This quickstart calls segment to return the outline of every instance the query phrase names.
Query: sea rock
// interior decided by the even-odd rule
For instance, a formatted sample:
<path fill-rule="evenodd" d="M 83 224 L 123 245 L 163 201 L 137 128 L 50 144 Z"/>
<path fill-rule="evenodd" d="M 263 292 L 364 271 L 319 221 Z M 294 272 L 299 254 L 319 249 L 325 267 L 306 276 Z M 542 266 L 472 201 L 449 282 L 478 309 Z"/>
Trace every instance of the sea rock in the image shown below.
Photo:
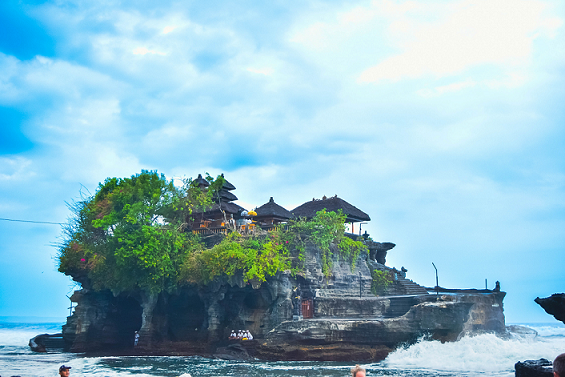
<path fill-rule="evenodd" d="M 42 336 L 46 335 L 48 334 L 41 334 L 43 335 L 38 335 L 31 339 L 30 338 L 29 344 L 28 344 L 32 351 L 37 352 L 46 352 L 46 349 L 44 345 L 40 342 L 38 342 L 38 337 L 40 340 Z"/>
<path fill-rule="evenodd" d="M 340 257 L 336 246 L 331 244 L 332 260 L 331 275 L 323 275 L 321 252 L 314 244 L 307 244 L 305 250 L 304 269 L 302 273 L 294 275 L 287 271 L 278 273 L 261 284 L 246 284 L 242 275 L 216 280 L 204 287 L 182 286 L 172 293 L 162 292 L 157 298 L 150 317 L 145 317 L 145 329 L 141 331 L 144 297 L 139 293 L 115 296 L 109 291 L 98 292 L 90 289 L 75 292 L 70 299 L 78 304 L 62 330 L 69 351 L 103 354 L 196 355 L 242 360 L 257 358 L 268 360 L 311 360 L 374 361 L 383 360 L 398 344 L 411 343 L 424 336 L 443 341 L 453 341 L 466 334 L 481 332 L 506 333 L 502 303 L 505 293 L 493 291 L 429 295 L 425 288 L 405 278 L 406 271 L 389 268 L 361 253 L 353 263 Z M 387 272 L 395 279 L 385 292 L 386 296 L 376 296 L 371 293 L 372 272 L 375 268 Z M 250 330 L 255 340 L 235 344 L 227 340 L 231 330 Z M 133 345 L 134 331 L 140 331 L 139 346 Z M 378 250 L 390 249 L 394 244 L 379 244 Z M 301 315 L 294 315 L 298 308 L 305 308 Z"/>
<path fill-rule="evenodd" d="M 41 334 L 36 336 L 29 341 L 29 346 L 32 351 L 37 352 L 46 352 L 49 350 L 60 350 L 64 349 L 64 344 L 63 335 L 60 333 L 56 334 Z"/>
<path fill-rule="evenodd" d="M 527 360 L 523 362 L 517 362 L 515 365 L 515 377 L 553 377 L 553 373 L 552 362 L 546 359 L 542 358 L 538 360 Z"/>
<path fill-rule="evenodd" d="M 535 330 L 525 326 L 517 325 L 510 325 L 505 327 L 510 337 L 524 339 L 532 339 L 538 336 L 538 332 Z"/>
<path fill-rule="evenodd" d="M 541 298 L 537 297 L 534 301 L 538 304 L 549 314 L 554 316 L 554 318 L 564 323 L 565 323 L 565 293 L 557 293 L 545 298 Z"/>

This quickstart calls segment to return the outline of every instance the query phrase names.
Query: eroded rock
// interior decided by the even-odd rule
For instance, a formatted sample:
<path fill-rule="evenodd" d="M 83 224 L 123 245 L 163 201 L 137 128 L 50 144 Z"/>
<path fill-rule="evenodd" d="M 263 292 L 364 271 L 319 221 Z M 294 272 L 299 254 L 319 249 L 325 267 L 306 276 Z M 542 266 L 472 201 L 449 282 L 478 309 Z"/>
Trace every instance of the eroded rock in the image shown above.
<path fill-rule="evenodd" d="M 554 318 L 564 323 L 565 323 L 565 293 L 557 293 L 545 298 L 541 298 L 537 297 L 534 301 L 538 304 L 549 314 L 554 316 Z"/>

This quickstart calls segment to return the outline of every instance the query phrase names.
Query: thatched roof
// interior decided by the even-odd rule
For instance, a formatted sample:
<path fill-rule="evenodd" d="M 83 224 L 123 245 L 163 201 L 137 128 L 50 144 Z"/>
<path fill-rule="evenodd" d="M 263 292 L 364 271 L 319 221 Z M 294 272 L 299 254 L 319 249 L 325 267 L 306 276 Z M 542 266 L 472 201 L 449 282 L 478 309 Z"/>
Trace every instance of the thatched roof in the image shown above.
<path fill-rule="evenodd" d="M 347 222 L 355 222 L 370 221 L 369 215 L 342 199 L 336 196 L 329 198 L 325 198 L 318 200 L 314 199 L 299 206 L 290 212 L 296 217 L 313 218 L 317 212 L 325 209 L 330 212 L 337 212 L 340 208 L 347 217 Z"/>
<path fill-rule="evenodd" d="M 221 200 L 222 201 L 233 201 L 238 199 L 234 194 L 222 188 L 217 194 L 217 198 L 218 196 Z"/>
<path fill-rule="evenodd" d="M 209 182 L 204 179 L 200 173 L 198 176 L 193 182 L 196 186 L 201 188 L 210 186 Z"/>
<path fill-rule="evenodd" d="M 245 210 L 244 208 L 234 203 L 230 202 L 225 202 L 223 201 L 219 204 L 215 204 L 211 207 L 205 211 L 194 211 L 194 214 L 208 214 L 221 213 L 220 208 L 227 213 L 239 216 L 240 213 Z"/>
<path fill-rule="evenodd" d="M 293 217 L 292 213 L 276 203 L 275 204 L 274 200 L 272 196 L 269 201 L 265 204 L 257 208 L 255 211 L 257 214 L 256 219 L 265 218 L 271 217 L 276 218 L 283 220 L 289 219 Z"/>
<path fill-rule="evenodd" d="M 222 172 L 221 177 L 224 178 L 224 183 L 222 187 L 222 189 L 229 190 L 227 191 L 234 190 L 236 188 L 235 186 L 226 180 L 225 179 L 224 175 Z"/>

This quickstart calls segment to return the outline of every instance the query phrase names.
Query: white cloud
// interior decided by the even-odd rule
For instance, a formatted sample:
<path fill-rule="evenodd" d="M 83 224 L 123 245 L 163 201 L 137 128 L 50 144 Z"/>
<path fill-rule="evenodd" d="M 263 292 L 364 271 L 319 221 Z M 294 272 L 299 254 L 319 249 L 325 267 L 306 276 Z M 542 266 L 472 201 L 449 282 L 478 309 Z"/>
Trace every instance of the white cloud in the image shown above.
<path fill-rule="evenodd" d="M 261 68 L 263 69 L 249 67 L 249 68 L 246 69 L 248 72 L 269 76 L 273 74 L 273 69 L 269 68 Z"/>
<path fill-rule="evenodd" d="M 141 55 L 152 54 L 164 56 L 166 55 L 165 53 L 155 50 L 151 50 L 145 47 L 140 47 L 136 48 L 132 51 L 134 55 Z"/>
<path fill-rule="evenodd" d="M 478 84 L 474 80 L 468 79 L 466 80 L 453 83 L 446 85 L 440 86 L 433 89 L 435 90 L 423 89 L 418 91 L 418 94 L 424 97 L 429 97 L 438 96 L 447 93 L 457 92 L 466 88 L 471 88 L 476 86 Z"/>
<path fill-rule="evenodd" d="M 163 34 L 167 34 L 173 31 L 178 27 L 176 26 L 168 26 L 164 27 L 162 32 Z"/>
<path fill-rule="evenodd" d="M 30 159 L 24 157 L 18 156 L 13 157 L 0 157 L 0 182 L 4 181 L 4 182 L 8 181 L 12 182 L 19 181 L 29 181 L 30 178 L 36 175 L 34 171 L 30 169 L 32 162 Z"/>
<path fill-rule="evenodd" d="M 391 40 L 398 36 L 406 43 L 399 46 L 404 52 L 389 57 L 374 66 L 363 71 L 357 80 L 361 82 L 378 82 L 382 80 L 396 81 L 407 78 L 416 78 L 426 75 L 441 77 L 453 75 L 464 71 L 474 66 L 489 64 L 514 66 L 528 63 L 531 58 L 533 40 L 541 36 L 552 37 L 562 22 L 546 13 L 546 5 L 540 1 L 522 0 L 518 1 L 510 0 L 491 1 L 461 1 L 450 5 L 438 19 L 428 19 L 422 20 L 416 15 L 403 15 L 402 19 L 391 23 Z"/>

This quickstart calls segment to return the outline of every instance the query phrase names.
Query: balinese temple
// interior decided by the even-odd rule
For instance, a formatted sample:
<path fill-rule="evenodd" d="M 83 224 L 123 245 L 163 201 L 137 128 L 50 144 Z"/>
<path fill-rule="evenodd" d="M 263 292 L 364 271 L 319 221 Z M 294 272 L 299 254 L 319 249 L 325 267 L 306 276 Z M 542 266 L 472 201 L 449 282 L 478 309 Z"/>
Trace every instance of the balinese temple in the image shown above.
<path fill-rule="evenodd" d="M 308 219 L 313 218 L 316 214 L 318 212 L 324 209 L 329 212 L 337 212 L 341 209 L 344 215 L 346 215 L 346 223 L 351 223 L 351 233 L 355 234 L 355 223 L 359 223 L 367 221 L 371 221 L 369 215 L 342 199 L 336 196 L 328 198 L 325 196 L 321 199 L 314 199 L 299 206 L 290 212 L 297 218 L 302 217 Z"/>
<path fill-rule="evenodd" d="M 242 212 L 246 210 L 233 202 L 238 199 L 231 191 L 236 189 L 231 183 L 226 180 L 222 187 L 213 199 L 215 203 L 213 206 L 205 211 L 195 212 L 193 214 L 194 221 L 191 228 L 194 233 L 204 234 L 209 233 L 225 233 L 230 224 L 235 226 L 235 220 L 242 218 Z M 210 184 L 199 174 L 197 179 L 193 182 L 204 191 Z"/>
<path fill-rule="evenodd" d="M 289 219 L 293 218 L 293 214 L 289 211 L 276 203 L 272 197 L 270 197 L 270 201 L 255 209 L 257 215 L 253 218 L 261 227 L 269 227 L 278 224 L 287 222 Z"/>

